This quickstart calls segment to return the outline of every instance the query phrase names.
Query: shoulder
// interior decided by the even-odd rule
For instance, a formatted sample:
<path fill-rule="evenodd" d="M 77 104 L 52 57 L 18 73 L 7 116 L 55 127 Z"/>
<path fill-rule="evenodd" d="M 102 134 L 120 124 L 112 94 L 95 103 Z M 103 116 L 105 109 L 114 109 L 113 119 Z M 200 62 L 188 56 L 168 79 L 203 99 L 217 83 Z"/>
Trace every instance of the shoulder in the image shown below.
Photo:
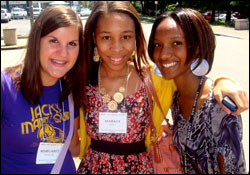
<path fill-rule="evenodd" d="M 8 72 L 4 70 L 2 71 L 1 72 L 1 87 L 7 86 L 14 83 L 14 81 L 12 79 L 10 74 L 8 73 L 6 73 Z"/>

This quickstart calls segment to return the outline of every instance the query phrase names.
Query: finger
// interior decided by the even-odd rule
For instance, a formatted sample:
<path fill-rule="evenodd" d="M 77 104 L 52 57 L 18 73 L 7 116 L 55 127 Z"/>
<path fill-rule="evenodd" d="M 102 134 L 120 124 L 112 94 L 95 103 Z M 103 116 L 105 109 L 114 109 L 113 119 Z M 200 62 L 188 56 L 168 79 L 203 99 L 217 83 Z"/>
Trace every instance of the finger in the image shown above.
<path fill-rule="evenodd" d="M 222 103 L 221 102 L 223 98 L 222 93 L 218 93 L 218 91 L 214 90 L 214 96 L 218 103 L 219 101 L 221 107 L 222 105 L 221 106 Z"/>

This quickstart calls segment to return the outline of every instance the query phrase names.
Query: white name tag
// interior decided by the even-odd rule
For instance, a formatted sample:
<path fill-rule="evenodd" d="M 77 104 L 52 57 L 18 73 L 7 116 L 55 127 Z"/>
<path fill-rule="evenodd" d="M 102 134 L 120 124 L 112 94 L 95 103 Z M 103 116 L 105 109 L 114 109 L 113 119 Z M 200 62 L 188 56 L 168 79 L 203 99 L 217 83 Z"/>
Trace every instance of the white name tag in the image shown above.
<path fill-rule="evenodd" d="M 103 112 L 99 112 L 99 133 L 127 133 L 127 113 L 121 113 Z"/>
<path fill-rule="evenodd" d="M 56 161 L 63 146 L 63 143 L 49 143 L 41 142 L 39 145 L 36 160 L 36 164 L 54 164 Z"/>

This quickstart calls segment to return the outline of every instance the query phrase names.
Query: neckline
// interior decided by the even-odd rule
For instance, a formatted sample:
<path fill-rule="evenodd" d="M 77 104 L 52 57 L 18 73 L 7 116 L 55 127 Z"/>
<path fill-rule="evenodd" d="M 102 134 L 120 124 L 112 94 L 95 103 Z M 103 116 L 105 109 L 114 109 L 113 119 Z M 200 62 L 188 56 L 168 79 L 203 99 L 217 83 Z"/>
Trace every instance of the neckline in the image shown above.
<path fill-rule="evenodd" d="M 124 99 L 127 98 L 125 99 L 135 97 L 138 92 L 139 94 L 139 90 L 140 92 L 143 87 L 145 88 L 144 82 L 142 81 L 140 81 L 140 85 L 139 89 L 135 92 L 131 94 L 124 97 Z M 101 94 L 97 89 L 96 87 L 91 84 L 89 84 L 89 87 L 92 87 L 96 93 L 99 93 L 96 95 L 101 95 Z M 101 100 L 102 102 L 104 101 L 102 100 Z"/>
<path fill-rule="evenodd" d="M 53 87 L 60 87 L 60 79 L 58 79 L 56 83 L 54 85 L 48 86 L 43 86 L 43 90 L 45 91 L 49 91 L 50 90 L 55 88 Z"/>
<path fill-rule="evenodd" d="M 196 112 L 195 110 L 193 115 L 195 119 L 195 115 L 196 117 L 199 112 L 200 114 L 200 112 L 209 99 L 213 97 L 212 96 L 214 86 L 214 82 L 212 81 L 209 92 L 204 102 L 203 103 L 199 108 L 199 110 L 198 108 Z M 182 120 L 187 121 L 189 121 L 191 117 L 191 113 L 188 118 L 185 118 L 181 113 L 179 102 L 180 101 L 176 100 L 177 104 L 177 107 L 178 113 Z M 181 94 L 179 93 L 181 92 L 177 91 L 177 97 L 176 95 L 177 100 L 179 96 Z M 208 77 L 207 79 L 209 79 Z"/>

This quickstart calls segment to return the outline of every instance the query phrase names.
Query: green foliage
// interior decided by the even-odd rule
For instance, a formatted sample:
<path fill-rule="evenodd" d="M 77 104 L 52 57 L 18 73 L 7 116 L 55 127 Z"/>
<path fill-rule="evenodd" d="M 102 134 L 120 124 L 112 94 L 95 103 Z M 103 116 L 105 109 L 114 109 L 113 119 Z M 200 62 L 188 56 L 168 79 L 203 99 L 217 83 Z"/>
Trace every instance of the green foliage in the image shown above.
<path fill-rule="evenodd" d="M 176 9 L 178 6 L 177 4 L 169 4 L 171 5 L 167 5 L 164 11 L 170 11 L 171 9 L 171 11 Z"/>
<path fill-rule="evenodd" d="M 155 12 L 156 16 L 159 16 L 161 14 L 161 10 L 156 10 Z"/>
<path fill-rule="evenodd" d="M 141 1 L 130 1 L 131 3 L 140 14 L 142 11 Z"/>
<path fill-rule="evenodd" d="M 235 27 L 235 22 L 234 21 L 230 21 L 226 22 L 221 20 L 222 21 L 217 21 L 210 24 L 213 25 L 219 25 L 231 27 Z"/>

